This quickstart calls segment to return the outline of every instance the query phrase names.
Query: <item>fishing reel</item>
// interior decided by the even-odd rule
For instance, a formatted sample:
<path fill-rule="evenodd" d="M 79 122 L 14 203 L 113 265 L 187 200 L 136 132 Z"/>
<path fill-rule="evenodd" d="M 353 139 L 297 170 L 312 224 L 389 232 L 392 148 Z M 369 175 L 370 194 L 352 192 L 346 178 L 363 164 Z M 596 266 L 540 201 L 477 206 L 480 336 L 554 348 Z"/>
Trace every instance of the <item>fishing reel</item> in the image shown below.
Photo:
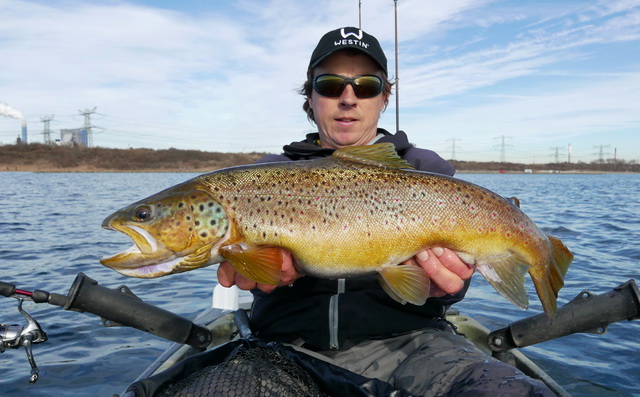
<path fill-rule="evenodd" d="M 2 293 L 2 295 L 18 299 L 18 310 L 27 321 L 27 325 L 13 324 L 0 324 L 0 353 L 4 353 L 7 348 L 14 349 L 24 348 L 31 367 L 31 375 L 29 379 L 29 383 L 33 384 L 39 379 L 39 371 L 34 358 L 32 348 L 33 344 L 40 343 L 47 341 L 48 337 L 39 324 L 33 317 L 22 308 L 22 305 L 25 300 L 31 300 L 29 291 L 22 291 L 14 288 L 9 294 Z"/>

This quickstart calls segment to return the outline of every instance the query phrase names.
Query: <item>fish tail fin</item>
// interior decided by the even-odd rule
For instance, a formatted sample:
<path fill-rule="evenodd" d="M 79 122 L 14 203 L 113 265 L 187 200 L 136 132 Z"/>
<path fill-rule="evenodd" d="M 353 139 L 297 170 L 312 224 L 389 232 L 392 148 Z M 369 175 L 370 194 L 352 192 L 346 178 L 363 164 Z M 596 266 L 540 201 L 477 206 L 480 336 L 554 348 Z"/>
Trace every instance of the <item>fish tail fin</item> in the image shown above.
<path fill-rule="evenodd" d="M 501 255 L 483 259 L 476 262 L 476 268 L 481 275 L 503 296 L 511 302 L 522 309 L 527 309 L 529 304 L 525 286 L 525 275 L 530 268 L 523 259 L 513 252 L 508 252 Z"/>
<path fill-rule="evenodd" d="M 220 248 L 220 253 L 234 268 L 238 273 L 247 278 L 260 283 L 275 285 L 281 280 L 282 256 L 280 248 L 272 246 L 262 246 L 248 247 L 243 244 L 234 244 L 232 245 L 224 246 Z"/>
<path fill-rule="evenodd" d="M 379 280 L 381 285 L 385 292 L 395 300 L 403 304 L 408 302 L 419 306 L 424 304 L 429 296 L 430 290 L 430 280 L 425 271 L 420 267 L 416 265 L 398 265 L 394 266 L 383 267 L 379 273 Z"/>
<path fill-rule="evenodd" d="M 544 309 L 548 316 L 552 317 L 556 314 L 557 308 L 557 299 L 559 290 L 564 286 L 564 278 L 573 259 L 573 255 L 563 243 L 557 238 L 547 235 L 551 244 L 551 249 L 552 253 L 549 265 L 544 267 L 537 267 L 537 269 L 546 269 L 546 272 L 537 271 L 532 268 L 530 273 Z"/>

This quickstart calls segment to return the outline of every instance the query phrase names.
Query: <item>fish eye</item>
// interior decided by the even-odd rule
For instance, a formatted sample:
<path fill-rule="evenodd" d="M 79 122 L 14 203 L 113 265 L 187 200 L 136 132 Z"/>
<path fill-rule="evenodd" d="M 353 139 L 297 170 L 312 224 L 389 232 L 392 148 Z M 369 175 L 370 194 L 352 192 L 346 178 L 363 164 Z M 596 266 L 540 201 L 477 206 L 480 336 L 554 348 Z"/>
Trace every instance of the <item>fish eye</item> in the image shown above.
<path fill-rule="evenodd" d="M 136 208 L 134 212 L 134 220 L 141 222 L 145 222 L 151 218 L 151 212 L 150 208 L 145 206 L 141 206 L 141 207 Z"/>

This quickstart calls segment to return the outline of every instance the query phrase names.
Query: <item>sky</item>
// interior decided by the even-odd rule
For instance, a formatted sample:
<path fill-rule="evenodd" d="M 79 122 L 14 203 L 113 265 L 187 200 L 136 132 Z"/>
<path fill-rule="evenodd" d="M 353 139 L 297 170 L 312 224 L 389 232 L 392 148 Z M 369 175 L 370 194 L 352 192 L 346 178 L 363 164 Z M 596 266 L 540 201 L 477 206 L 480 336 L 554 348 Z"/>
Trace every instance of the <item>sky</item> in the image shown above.
<path fill-rule="evenodd" d="M 14 144 L 21 131 L 21 116 L 27 122 L 28 142 L 44 142 L 44 119 L 53 117 L 49 123 L 52 139 L 60 138 L 60 129 L 82 128 L 86 118 L 80 113 L 90 111 L 93 146 L 116 148 L 193 149 L 221 152 L 281 152 L 282 146 L 317 130 L 302 110 L 303 97 L 297 93 L 303 82 L 311 53 L 323 33 L 344 26 L 359 26 L 379 39 L 389 59 L 390 79 L 398 78 L 400 129 L 406 131 L 412 144 L 437 151 L 446 159 L 538 163 L 561 161 L 590 162 L 603 158 L 640 162 L 640 0 L 397 0 L 264 0 L 215 1 L 211 0 L 152 1 L 0 0 L 0 144 Z M 396 129 L 396 92 L 378 124 L 393 133 Z M 395 71 L 394 4 L 397 4 L 399 68 Z"/>

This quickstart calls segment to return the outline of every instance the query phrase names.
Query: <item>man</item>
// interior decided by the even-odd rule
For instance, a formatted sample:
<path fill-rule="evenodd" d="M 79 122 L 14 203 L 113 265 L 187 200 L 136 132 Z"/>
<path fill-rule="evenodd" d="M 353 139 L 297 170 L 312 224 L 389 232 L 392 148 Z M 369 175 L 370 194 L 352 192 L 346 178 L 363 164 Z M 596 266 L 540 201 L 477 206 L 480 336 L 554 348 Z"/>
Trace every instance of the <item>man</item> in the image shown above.
<path fill-rule="evenodd" d="M 544 385 L 483 354 L 464 338 L 454 333 L 444 317 L 447 308 L 464 297 L 473 269 L 460 260 L 454 252 L 440 247 L 431 247 L 420 252 L 406 263 L 422 267 L 432 282 L 431 296 L 423 306 L 400 305 L 383 291 L 374 275 L 337 280 L 328 280 L 304 277 L 295 270 L 295 260 L 289 252 L 282 250 L 284 262 L 279 286 L 259 284 L 241 276 L 227 263 L 222 263 L 218 270 L 218 281 L 224 286 L 237 285 L 240 289 L 252 290 L 254 297 L 251 319 L 252 330 L 261 339 L 289 343 L 300 350 L 362 375 L 387 381 L 394 386 L 419 395 L 471 394 L 486 393 L 499 396 L 500 389 L 522 395 L 552 394 Z M 387 107 L 392 85 L 387 80 L 387 60 L 376 38 L 356 28 L 341 28 L 325 34 L 312 54 L 305 84 L 301 92 L 306 98 L 303 108 L 318 128 L 318 133 L 309 134 L 305 140 L 284 146 L 284 155 L 268 155 L 259 162 L 302 160 L 325 157 L 338 148 L 382 142 L 392 142 L 400 156 L 417 169 L 451 175 L 455 172 L 450 164 L 432 151 L 413 147 L 402 131 L 393 135 L 378 127 L 380 113 Z"/>

